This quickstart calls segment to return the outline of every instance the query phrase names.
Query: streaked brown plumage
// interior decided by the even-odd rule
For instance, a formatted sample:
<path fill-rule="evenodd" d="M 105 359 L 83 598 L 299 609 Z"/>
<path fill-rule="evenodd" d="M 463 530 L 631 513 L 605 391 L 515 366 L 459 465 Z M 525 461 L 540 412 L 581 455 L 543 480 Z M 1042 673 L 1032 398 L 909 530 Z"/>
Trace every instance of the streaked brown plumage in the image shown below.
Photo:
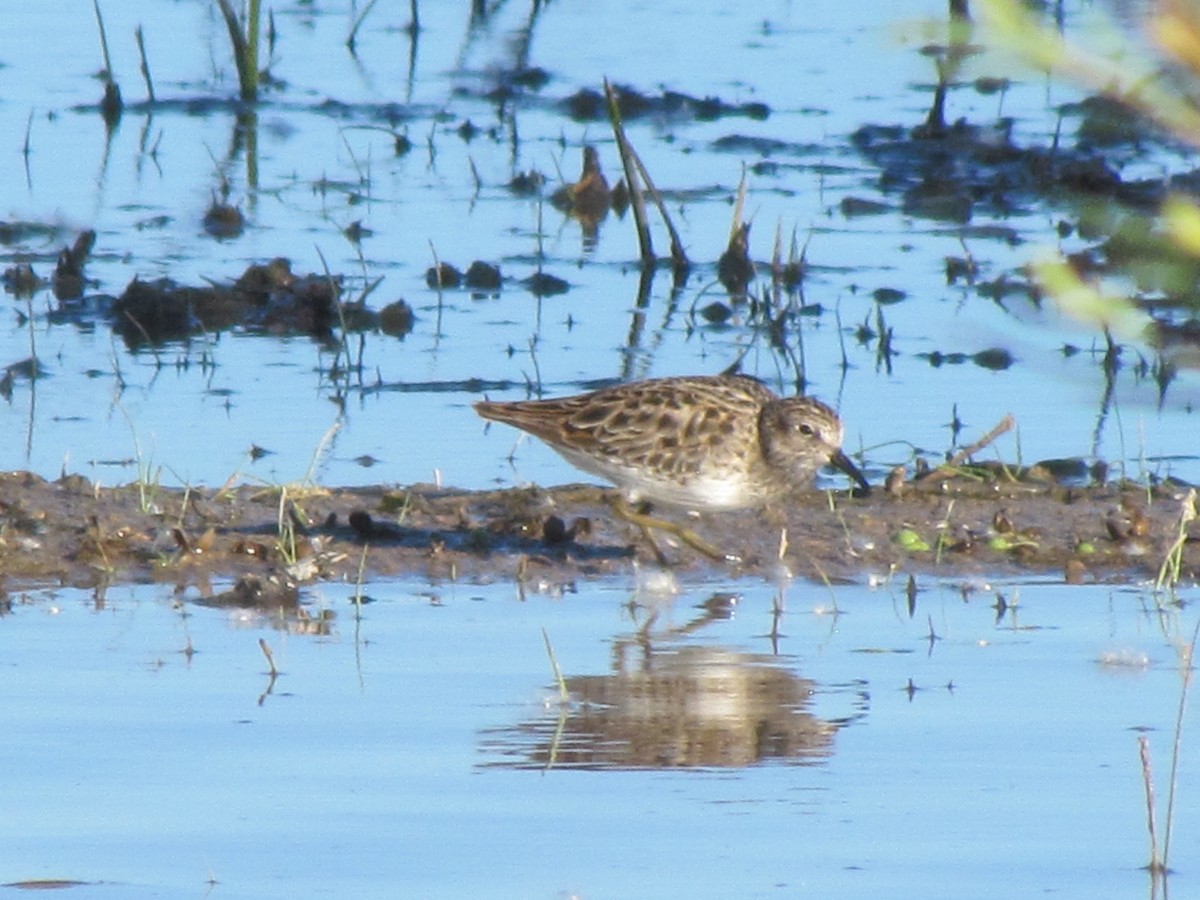
<path fill-rule="evenodd" d="M 519 428 L 542 439 L 570 462 L 621 487 L 631 501 L 648 500 L 691 509 L 712 510 L 759 507 L 808 483 L 819 468 L 829 463 L 847 473 L 865 489 L 868 482 L 842 451 L 843 428 L 834 410 L 809 397 L 781 398 L 750 377 L 722 375 L 664 378 L 635 382 L 564 398 L 503 403 L 487 401 L 474 404 L 480 416 Z"/>

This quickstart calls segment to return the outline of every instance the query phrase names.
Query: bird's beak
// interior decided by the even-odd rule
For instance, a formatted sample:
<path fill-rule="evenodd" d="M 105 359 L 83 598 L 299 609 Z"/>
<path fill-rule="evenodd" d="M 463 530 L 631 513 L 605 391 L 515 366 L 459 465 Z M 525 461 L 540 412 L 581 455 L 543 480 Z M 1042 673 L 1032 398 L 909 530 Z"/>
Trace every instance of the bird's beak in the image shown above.
<path fill-rule="evenodd" d="M 865 496 L 869 494 L 871 489 L 869 484 L 861 472 L 840 448 L 831 455 L 829 462 L 832 466 L 842 471 L 855 481 L 862 489 L 854 492 L 855 496 Z"/>

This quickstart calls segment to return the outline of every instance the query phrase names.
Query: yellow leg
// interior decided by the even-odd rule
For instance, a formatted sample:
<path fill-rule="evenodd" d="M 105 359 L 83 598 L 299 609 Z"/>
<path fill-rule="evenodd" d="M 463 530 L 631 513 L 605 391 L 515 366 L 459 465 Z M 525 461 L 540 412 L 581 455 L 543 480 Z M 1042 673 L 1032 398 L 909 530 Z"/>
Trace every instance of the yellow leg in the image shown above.
<path fill-rule="evenodd" d="M 622 496 L 614 502 L 614 512 L 618 517 L 639 527 L 652 549 L 659 564 L 666 567 L 670 564 L 652 536 L 652 529 L 670 533 L 698 552 L 715 561 L 734 563 L 741 563 L 741 557 L 736 554 L 721 551 L 702 539 L 693 531 L 677 523 L 645 514 L 634 510 Z"/>

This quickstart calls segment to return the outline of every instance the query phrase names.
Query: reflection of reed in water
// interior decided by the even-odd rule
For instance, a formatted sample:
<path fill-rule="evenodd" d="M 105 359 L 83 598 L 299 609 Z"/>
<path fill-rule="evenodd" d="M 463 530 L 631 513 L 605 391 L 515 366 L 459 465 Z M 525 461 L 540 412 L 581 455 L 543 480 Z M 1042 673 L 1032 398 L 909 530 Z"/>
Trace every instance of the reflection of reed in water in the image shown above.
<path fill-rule="evenodd" d="M 814 684 L 771 663 L 770 658 L 709 647 L 683 647 L 649 654 L 641 671 L 566 678 L 571 700 L 558 716 L 552 709 L 545 717 L 487 733 L 480 749 L 497 759 L 484 765 L 516 768 L 539 767 L 608 768 L 739 767 L 770 761 L 812 765 L 830 756 L 838 723 L 821 720 L 807 711 Z"/>

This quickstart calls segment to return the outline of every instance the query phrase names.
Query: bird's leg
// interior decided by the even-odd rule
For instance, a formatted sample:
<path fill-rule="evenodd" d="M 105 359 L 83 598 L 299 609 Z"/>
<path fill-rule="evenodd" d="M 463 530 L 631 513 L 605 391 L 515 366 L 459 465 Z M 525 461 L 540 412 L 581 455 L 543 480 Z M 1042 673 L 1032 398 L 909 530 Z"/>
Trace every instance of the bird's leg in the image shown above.
<path fill-rule="evenodd" d="M 617 516 L 637 526 L 652 550 L 659 565 L 664 568 L 670 568 L 670 563 L 666 556 L 655 540 L 652 533 L 650 523 L 653 519 L 647 515 L 633 510 L 623 499 L 619 499 L 616 503 L 614 510 Z"/>
<path fill-rule="evenodd" d="M 656 529 L 673 535 L 698 552 L 715 561 L 736 563 L 742 561 L 738 555 L 721 551 L 702 539 L 693 531 L 677 523 L 649 515 L 632 508 L 623 496 L 618 496 L 613 506 L 614 512 L 618 517 L 638 527 L 653 550 L 659 564 L 669 568 L 669 563 L 653 537 L 651 530 Z"/>

